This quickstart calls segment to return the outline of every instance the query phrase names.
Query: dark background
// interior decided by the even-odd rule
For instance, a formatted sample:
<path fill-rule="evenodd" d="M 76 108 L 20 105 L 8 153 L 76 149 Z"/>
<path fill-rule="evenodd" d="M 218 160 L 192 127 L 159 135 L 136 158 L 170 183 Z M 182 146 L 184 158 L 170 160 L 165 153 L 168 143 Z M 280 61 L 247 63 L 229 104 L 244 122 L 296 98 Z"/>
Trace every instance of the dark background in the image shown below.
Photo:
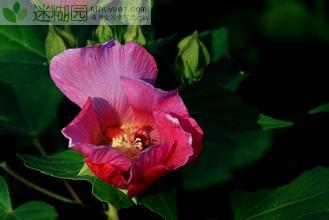
<path fill-rule="evenodd" d="M 244 70 L 252 75 L 243 82 L 238 92 L 246 102 L 252 104 L 266 114 L 279 118 L 293 120 L 295 126 L 276 134 L 272 149 L 258 162 L 241 171 L 237 172 L 235 178 L 231 181 L 209 189 L 196 192 L 186 192 L 181 195 L 183 219 L 232 219 L 232 213 L 229 201 L 231 192 L 238 189 L 251 191 L 260 189 L 276 187 L 288 183 L 304 171 L 317 166 L 328 166 L 328 114 L 314 115 L 310 116 L 306 113 L 314 107 L 329 100 L 328 79 L 328 38 L 324 36 L 318 36 L 311 28 L 308 20 L 294 16 L 281 18 L 284 22 L 280 23 L 276 34 L 270 34 L 263 30 L 267 24 L 263 23 L 270 10 L 269 1 L 211 1 L 193 2 L 184 0 L 176 2 L 176 7 L 172 9 L 169 3 L 167 9 L 172 11 L 169 16 L 165 16 L 165 6 L 158 11 L 164 15 L 157 18 L 156 25 L 160 26 L 164 35 L 172 31 L 179 32 L 214 28 L 220 26 L 226 26 L 229 31 L 231 61 L 231 71 Z M 290 1 L 305 6 L 310 13 L 315 13 L 319 8 L 317 1 Z M 329 4 L 328 6 L 320 9 L 327 13 Z M 323 29 L 327 29 L 327 15 Z M 283 26 L 291 21 L 292 25 Z M 283 12 L 285 6 L 281 5 Z M 167 18 L 172 22 L 166 22 Z"/>
<path fill-rule="evenodd" d="M 174 33 L 182 37 L 196 30 L 200 31 L 226 26 L 229 31 L 230 57 L 225 64 L 226 71 L 233 73 L 242 70 L 249 73 L 250 77 L 243 82 L 238 92 L 246 102 L 253 105 L 266 114 L 277 118 L 290 120 L 294 121 L 294 126 L 286 130 L 277 132 L 272 149 L 259 161 L 243 170 L 237 171 L 233 180 L 204 190 L 196 191 L 178 190 L 178 203 L 180 219 L 232 219 L 232 212 L 229 201 L 230 193 L 235 190 L 255 190 L 276 187 L 287 183 L 306 170 L 318 166 L 328 166 L 328 114 L 310 115 L 306 112 L 312 108 L 329 101 L 328 83 L 327 79 L 329 39 L 326 13 L 329 9 L 320 5 L 325 1 L 316 1 L 310 0 L 292 1 L 312 16 L 306 16 L 301 13 L 283 13 L 288 6 L 282 4 L 281 20 L 267 23 L 266 19 L 271 11 L 270 1 L 263 0 L 253 1 L 236 0 L 228 1 L 221 1 L 205 0 L 201 1 L 181 0 L 158 0 L 153 11 L 153 27 L 156 37 L 165 37 Z M 15 158 L 17 150 L 14 146 L 19 146 L 27 153 L 36 153 L 32 150 L 23 147 L 30 144 L 28 140 L 24 143 L 18 143 L 14 136 L 1 136 L 1 140 L 2 150 L 0 159 L 6 159 L 18 171 L 41 185 L 45 185 L 49 188 L 57 189 L 58 193 L 64 194 L 61 183 L 53 178 L 42 176 L 23 168 L 22 163 Z M 63 206 L 55 201 L 51 200 L 51 204 L 55 204 L 61 219 L 101 219 L 105 217 L 99 212 L 103 207 L 88 193 L 80 193 L 84 201 L 92 205 L 83 208 L 73 205 Z M 26 200 L 38 199 L 49 201 L 49 199 L 25 187 L 7 175 L 12 195 L 15 199 L 14 204 L 20 204 Z M 120 211 L 121 219 L 161 219 L 143 207 L 136 207 L 131 209 Z M 75 116 L 79 109 L 65 100 L 62 105 L 59 113 L 65 113 L 58 123 L 63 127 Z M 41 140 L 46 143 L 55 143 L 65 147 L 65 140 L 51 133 L 46 140 Z M 80 192 L 88 192 L 90 188 L 88 183 L 73 183 L 78 184 Z M 178 181 L 177 174 L 166 177 L 163 181 Z"/>

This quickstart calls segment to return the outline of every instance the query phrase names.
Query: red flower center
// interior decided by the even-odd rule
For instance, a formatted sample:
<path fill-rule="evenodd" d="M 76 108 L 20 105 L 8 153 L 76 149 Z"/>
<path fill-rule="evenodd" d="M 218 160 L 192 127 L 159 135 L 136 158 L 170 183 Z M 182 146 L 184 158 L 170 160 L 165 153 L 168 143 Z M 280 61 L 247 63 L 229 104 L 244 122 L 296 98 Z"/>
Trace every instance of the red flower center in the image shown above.
<path fill-rule="evenodd" d="M 116 127 L 108 128 L 105 135 L 109 140 L 111 146 L 124 154 L 131 160 L 135 160 L 139 153 L 143 151 L 143 150 L 156 144 L 156 139 L 152 138 L 151 132 L 153 131 L 153 128 L 149 126 L 145 126 L 141 128 L 130 124 L 125 124 L 120 127 Z"/>

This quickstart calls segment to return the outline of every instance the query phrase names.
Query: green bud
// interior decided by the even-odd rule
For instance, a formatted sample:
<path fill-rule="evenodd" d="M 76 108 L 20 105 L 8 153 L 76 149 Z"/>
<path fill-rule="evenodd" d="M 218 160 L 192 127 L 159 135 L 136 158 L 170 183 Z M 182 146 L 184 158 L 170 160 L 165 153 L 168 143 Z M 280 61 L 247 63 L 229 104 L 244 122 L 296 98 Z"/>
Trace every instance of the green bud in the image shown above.
<path fill-rule="evenodd" d="M 181 40 L 178 45 L 179 52 L 176 61 L 176 66 L 179 71 L 181 75 L 182 81 L 191 84 L 200 81 L 204 73 L 206 68 L 210 62 L 210 56 L 208 51 L 204 44 L 200 40 L 198 36 L 198 32 L 196 30 L 193 34 Z"/>
<path fill-rule="evenodd" d="M 140 26 L 134 25 L 132 25 L 127 27 L 127 30 L 123 37 L 125 42 L 127 42 L 132 41 L 137 43 L 141 45 L 146 45 L 146 40 L 142 31 L 142 28 Z"/>
<path fill-rule="evenodd" d="M 83 167 L 81 168 L 77 176 L 94 176 L 94 175 L 87 165 L 84 163 Z"/>
<path fill-rule="evenodd" d="M 92 40 L 87 40 L 87 44 L 86 45 L 88 46 L 97 45 L 97 42 L 96 42 Z"/>
<path fill-rule="evenodd" d="M 54 28 L 59 35 L 61 36 L 65 43 L 68 48 L 73 48 L 77 47 L 77 41 L 76 39 L 71 32 L 70 28 L 67 26 L 66 25 L 64 29 L 59 28 L 55 26 L 54 27 Z"/>
<path fill-rule="evenodd" d="M 110 25 L 109 25 L 108 21 L 104 20 L 101 20 L 98 27 L 97 28 L 95 32 L 95 37 L 97 42 L 99 43 L 103 43 L 109 40 L 111 40 L 115 38 L 114 36 L 114 32 Z"/>
<path fill-rule="evenodd" d="M 55 56 L 59 54 L 65 50 L 67 48 L 63 39 L 57 31 L 55 26 L 50 25 L 49 27 L 49 31 L 45 41 L 45 48 L 46 56 L 49 62 Z"/>

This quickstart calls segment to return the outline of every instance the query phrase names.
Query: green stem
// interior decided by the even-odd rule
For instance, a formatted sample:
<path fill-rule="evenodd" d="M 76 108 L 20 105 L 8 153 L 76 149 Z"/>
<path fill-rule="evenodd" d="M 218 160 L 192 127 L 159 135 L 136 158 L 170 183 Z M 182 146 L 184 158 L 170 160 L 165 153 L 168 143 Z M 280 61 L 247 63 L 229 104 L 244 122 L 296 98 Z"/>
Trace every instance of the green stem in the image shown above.
<path fill-rule="evenodd" d="M 2 162 L 0 165 L 1 168 L 13 177 L 24 184 L 48 196 L 63 202 L 68 203 L 78 203 L 65 197 L 61 196 L 46 189 L 41 187 L 30 181 L 19 175 L 18 173 L 8 166 L 6 162 Z"/>
<path fill-rule="evenodd" d="M 76 202 L 77 203 L 81 205 L 84 203 L 82 201 L 74 189 L 67 180 L 62 180 L 62 181 L 64 184 L 66 188 L 69 192 L 70 194 Z"/>
<path fill-rule="evenodd" d="M 32 138 L 32 141 L 34 145 L 39 152 L 42 156 L 47 156 L 47 154 L 45 150 L 40 142 L 38 138 Z"/>
<path fill-rule="evenodd" d="M 119 220 L 119 217 L 117 209 L 110 204 L 108 204 L 108 210 L 104 213 L 107 215 L 108 219 L 109 220 Z"/>
<path fill-rule="evenodd" d="M 67 180 L 62 180 L 66 188 L 75 201 L 75 202 L 79 204 L 83 204 L 82 201 L 74 189 Z M 45 149 L 38 138 L 34 137 L 33 139 L 32 137 L 32 141 L 34 145 L 42 156 L 46 156 L 48 155 L 45 150 Z"/>

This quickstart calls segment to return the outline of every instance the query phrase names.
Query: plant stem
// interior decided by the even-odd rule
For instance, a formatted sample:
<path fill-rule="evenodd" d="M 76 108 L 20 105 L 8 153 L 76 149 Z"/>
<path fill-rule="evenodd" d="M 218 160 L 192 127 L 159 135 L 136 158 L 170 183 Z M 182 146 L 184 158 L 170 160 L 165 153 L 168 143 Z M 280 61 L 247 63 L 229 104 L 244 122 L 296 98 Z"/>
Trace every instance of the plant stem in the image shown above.
<path fill-rule="evenodd" d="M 34 145 L 39 152 L 42 156 L 47 156 L 47 154 L 45 150 L 40 142 L 38 138 L 32 138 L 32 141 Z"/>
<path fill-rule="evenodd" d="M 76 203 L 80 204 L 83 204 L 82 201 L 74 189 L 69 183 L 67 180 L 62 180 L 62 181 L 64 184 L 66 188 L 69 192 L 76 202 Z"/>
<path fill-rule="evenodd" d="M 41 187 L 30 181 L 21 176 L 8 166 L 6 162 L 2 162 L 0 165 L 1 168 L 13 177 L 17 179 L 17 180 L 30 187 L 48 196 L 63 202 L 68 203 L 77 203 L 77 202 L 62 196 L 61 196 L 46 189 Z"/>
<path fill-rule="evenodd" d="M 105 212 L 108 217 L 108 220 L 119 220 L 118 212 L 117 209 L 110 204 L 108 204 L 108 210 Z"/>
<path fill-rule="evenodd" d="M 79 204 L 83 204 L 82 201 L 74 189 L 67 180 L 62 180 L 66 188 L 75 201 L 75 202 Z M 44 148 L 39 139 L 34 137 L 33 139 L 32 137 L 32 141 L 34 145 L 42 156 L 46 156 L 48 155 Z"/>

